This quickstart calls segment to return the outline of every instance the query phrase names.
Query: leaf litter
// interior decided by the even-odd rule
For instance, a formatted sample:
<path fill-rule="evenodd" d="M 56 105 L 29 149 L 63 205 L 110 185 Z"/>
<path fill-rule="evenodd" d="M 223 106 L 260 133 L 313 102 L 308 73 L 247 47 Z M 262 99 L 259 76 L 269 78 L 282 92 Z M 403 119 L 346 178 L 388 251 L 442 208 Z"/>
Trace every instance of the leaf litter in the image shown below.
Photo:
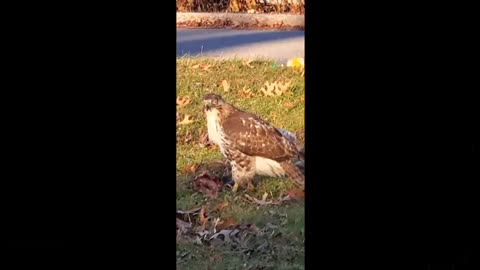
<path fill-rule="evenodd" d="M 225 201 L 220 204 L 215 205 L 214 210 L 210 211 L 204 206 L 186 211 L 177 210 L 177 239 L 185 240 L 195 244 L 208 247 L 223 246 L 228 245 L 231 249 L 239 251 L 243 254 L 248 257 L 256 253 L 263 254 L 269 252 L 274 252 L 275 246 L 272 241 L 283 234 L 280 231 L 280 227 L 288 223 L 288 216 L 271 210 L 264 213 L 271 217 L 272 221 L 260 227 L 252 223 L 236 223 L 230 216 L 223 219 L 219 218 L 220 213 L 219 209 L 223 209 L 219 205 L 229 205 Z M 179 252 L 176 257 L 182 257 L 181 255 L 188 255 L 184 252 Z M 267 199 L 264 194 L 263 199 Z"/>
<path fill-rule="evenodd" d="M 223 92 L 229 92 L 230 86 L 230 84 L 225 80 L 222 81 Z"/>
<path fill-rule="evenodd" d="M 183 120 L 179 122 L 178 121 L 178 125 L 186 125 L 190 124 L 194 122 L 193 119 L 193 117 L 191 115 L 185 114 Z"/>
<path fill-rule="evenodd" d="M 176 100 L 176 106 L 177 110 L 181 108 L 186 106 L 186 105 L 190 104 L 191 100 L 190 100 L 189 96 L 178 96 Z"/>
<path fill-rule="evenodd" d="M 279 96 L 285 93 L 289 90 L 292 80 L 288 81 L 290 82 L 281 83 L 283 82 L 276 81 L 271 83 L 268 81 L 265 82 L 264 86 L 260 89 L 264 96 L 270 96 L 272 97 Z"/>

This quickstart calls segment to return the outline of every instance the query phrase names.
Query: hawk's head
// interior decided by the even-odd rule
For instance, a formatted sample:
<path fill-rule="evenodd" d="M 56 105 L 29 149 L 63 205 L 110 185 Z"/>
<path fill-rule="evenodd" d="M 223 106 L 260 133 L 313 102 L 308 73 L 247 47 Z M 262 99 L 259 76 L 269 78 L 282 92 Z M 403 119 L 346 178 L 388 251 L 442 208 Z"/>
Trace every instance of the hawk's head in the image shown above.
<path fill-rule="evenodd" d="M 214 94 L 208 94 L 203 97 L 204 109 L 204 110 L 208 112 L 209 111 L 214 110 L 223 111 L 221 110 L 229 105 L 223 100 L 223 99 L 220 95 Z"/>

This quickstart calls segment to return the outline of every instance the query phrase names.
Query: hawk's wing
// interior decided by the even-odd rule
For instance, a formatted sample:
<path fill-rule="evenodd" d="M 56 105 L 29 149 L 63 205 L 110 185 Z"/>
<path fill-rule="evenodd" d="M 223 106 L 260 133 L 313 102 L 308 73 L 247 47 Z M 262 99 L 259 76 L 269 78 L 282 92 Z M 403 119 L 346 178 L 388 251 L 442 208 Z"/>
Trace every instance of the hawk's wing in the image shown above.
<path fill-rule="evenodd" d="M 234 147 L 243 153 L 250 156 L 258 156 L 271 159 L 278 161 L 282 161 L 287 160 L 293 157 L 297 154 L 296 146 L 282 135 L 276 128 L 254 115 L 240 111 L 236 111 L 223 121 L 223 130 L 233 143 Z"/>

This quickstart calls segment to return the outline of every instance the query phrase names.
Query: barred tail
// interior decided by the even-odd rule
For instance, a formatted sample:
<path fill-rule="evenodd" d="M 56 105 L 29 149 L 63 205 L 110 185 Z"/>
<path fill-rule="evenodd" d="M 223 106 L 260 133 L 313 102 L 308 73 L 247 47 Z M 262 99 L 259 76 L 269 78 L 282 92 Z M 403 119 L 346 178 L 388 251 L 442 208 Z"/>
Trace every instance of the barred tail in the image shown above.
<path fill-rule="evenodd" d="M 304 188 L 304 184 L 305 180 L 304 174 L 302 172 L 296 165 L 289 161 L 285 161 L 280 163 L 281 166 L 285 171 L 289 178 L 291 178 L 294 182 L 296 184 L 302 188 Z"/>

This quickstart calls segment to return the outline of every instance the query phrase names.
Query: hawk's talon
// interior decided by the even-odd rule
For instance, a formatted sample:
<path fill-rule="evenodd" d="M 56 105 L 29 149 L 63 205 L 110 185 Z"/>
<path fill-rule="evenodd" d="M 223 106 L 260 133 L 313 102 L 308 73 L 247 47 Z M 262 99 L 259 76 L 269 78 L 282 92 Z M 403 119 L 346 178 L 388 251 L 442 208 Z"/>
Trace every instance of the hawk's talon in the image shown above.
<path fill-rule="evenodd" d="M 232 192 L 235 192 L 233 193 L 237 192 L 239 186 L 238 183 L 235 183 L 232 188 Z"/>

